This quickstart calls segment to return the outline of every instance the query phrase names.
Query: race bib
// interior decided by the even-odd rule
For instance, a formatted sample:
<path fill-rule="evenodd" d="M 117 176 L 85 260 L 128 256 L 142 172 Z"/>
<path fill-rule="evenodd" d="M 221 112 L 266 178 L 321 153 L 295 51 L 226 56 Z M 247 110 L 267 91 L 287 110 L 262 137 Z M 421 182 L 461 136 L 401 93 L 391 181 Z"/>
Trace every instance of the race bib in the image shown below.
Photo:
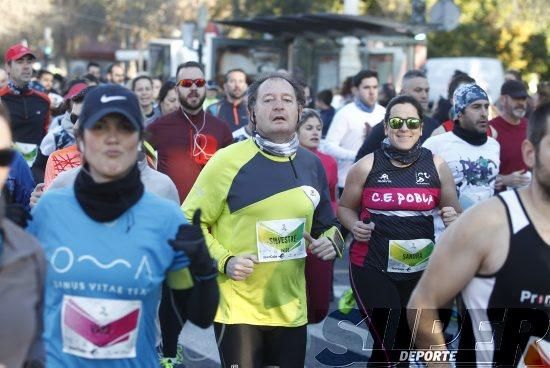
<path fill-rule="evenodd" d="M 426 268 L 429 258 L 434 248 L 434 244 L 432 240 L 428 239 L 415 239 L 413 240 L 389 240 L 388 261 L 387 272 L 406 273 L 411 273 L 421 271 Z"/>
<path fill-rule="evenodd" d="M 543 340 L 539 337 L 531 336 L 527 344 L 522 356 L 521 360 L 517 366 L 518 368 L 537 367 L 550 367 L 550 342 Z"/>
<path fill-rule="evenodd" d="M 14 149 L 21 153 L 30 168 L 33 164 L 37 157 L 38 150 L 38 146 L 35 144 L 23 143 L 19 142 L 15 142 L 13 148 L 14 146 Z"/>
<path fill-rule="evenodd" d="M 281 261 L 306 257 L 306 252 L 305 241 L 303 236 L 305 227 L 305 218 L 297 219 L 275 220 L 269 221 L 260 221 L 256 223 L 257 239 L 258 258 L 260 262 L 264 262 Z"/>
<path fill-rule="evenodd" d="M 117 300 L 70 296 L 65 295 L 63 299 L 61 322 L 63 352 L 90 359 L 119 359 L 136 357 L 136 345 L 138 334 L 139 321 L 142 307 L 142 302 L 138 300 Z"/>

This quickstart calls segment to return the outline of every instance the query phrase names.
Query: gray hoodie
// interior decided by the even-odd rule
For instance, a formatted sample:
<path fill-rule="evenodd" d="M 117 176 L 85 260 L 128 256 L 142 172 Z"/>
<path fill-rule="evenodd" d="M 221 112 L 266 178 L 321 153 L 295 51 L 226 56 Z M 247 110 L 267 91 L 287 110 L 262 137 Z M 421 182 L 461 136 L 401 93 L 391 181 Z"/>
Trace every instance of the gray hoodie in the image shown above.
<path fill-rule="evenodd" d="M 177 189 L 175 185 L 168 176 L 153 169 L 148 166 L 144 155 L 138 162 L 138 167 L 140 171 L 141 179 L 146 191 L 153 193 L 159 196 L 175 202 L 181 205 Z M 57 176 L 48 188 L 49 190 L 71 186 L 73 185 L 81 167 L 77 167 L 61 173 Z"/>
<path fill-rule="evenodd" d="M 45 263 L 43 251 L 37 240 L 9 220 L 3 218 L 3 204 L 0 202 L 0 230 L 2 234 L 2 250 L 0 257 L 0 366 L 11 367 L 21 367 L 26 360 L 33 360 L 44 361 L 44 350 L 41 336 L 42 326 L 43 289 L 45 274 Z"/>

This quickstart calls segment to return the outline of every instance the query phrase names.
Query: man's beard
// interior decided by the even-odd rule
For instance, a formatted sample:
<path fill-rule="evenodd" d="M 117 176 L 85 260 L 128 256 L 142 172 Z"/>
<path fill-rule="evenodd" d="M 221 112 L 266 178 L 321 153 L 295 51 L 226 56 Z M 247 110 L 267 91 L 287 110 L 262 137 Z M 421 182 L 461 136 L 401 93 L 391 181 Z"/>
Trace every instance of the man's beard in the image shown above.
<path fill-rule="evenodd" d="M 246 94 L 246 90 L 240 93 L 240 95 L 232 91 L 228 92 L 228 94 L 232 99 L 236 100 L 240 99 Z"/>
<path fill-rule="evenodd" d="M 200 97 L 201 96 L 197 94 L 197 96 L 199 96 L 199 100 L 195 105 L 188 103 L 187 100 L 180 95 L 178 96 L 180 104 L 184 110 L 196 110 L 202 106 L 206 97 L 206 94 L 201 97 Z M 187 96 L 190 97 L 190 95 Z"/>
<path fill-rule="evenodd" d="M 512 116 L 513 116 L 518 119 L 522 119 L 526 114 L 526 109 L 521 108 L 517 108 L 512 110 Z"/>

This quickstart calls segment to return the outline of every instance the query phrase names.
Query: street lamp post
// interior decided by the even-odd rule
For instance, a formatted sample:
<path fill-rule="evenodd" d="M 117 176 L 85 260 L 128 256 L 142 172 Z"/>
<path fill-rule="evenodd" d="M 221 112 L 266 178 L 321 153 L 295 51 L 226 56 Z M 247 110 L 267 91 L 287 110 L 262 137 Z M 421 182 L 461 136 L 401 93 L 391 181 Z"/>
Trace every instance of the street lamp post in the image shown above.
<path fill-rule="evenodd" d="M 181 29 L 183 42 L 186 47 L 197 52 L 198 60 L 199 63 L 202 64 L 203 54 L 203 45 L 205 41 L 204 37 L 204 33 L 208 22 L 208 10 L 205 4 L 203 2 L 198 10 L 197 18 L 196 22 L 184 22 Z M 194 46 L 194 40 L 198 41 L 198 45 L 196 49 Z"/>

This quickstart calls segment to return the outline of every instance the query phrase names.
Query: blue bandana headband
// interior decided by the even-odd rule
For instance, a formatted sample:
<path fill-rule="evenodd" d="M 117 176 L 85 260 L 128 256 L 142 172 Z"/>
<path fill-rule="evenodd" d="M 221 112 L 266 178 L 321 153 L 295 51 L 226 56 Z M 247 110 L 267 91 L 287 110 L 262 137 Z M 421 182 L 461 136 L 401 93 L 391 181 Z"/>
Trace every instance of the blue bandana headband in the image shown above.
<path fill-rule="evenodd" d="M 460 113 L 464 111 L 466 107 L 472 103 L 477 100 L 489 100 L 487 94 L 481 87 L 476 84 L 463 84 L 456 89 L 453 95 L 453 102 L 455 117 Z"/>

